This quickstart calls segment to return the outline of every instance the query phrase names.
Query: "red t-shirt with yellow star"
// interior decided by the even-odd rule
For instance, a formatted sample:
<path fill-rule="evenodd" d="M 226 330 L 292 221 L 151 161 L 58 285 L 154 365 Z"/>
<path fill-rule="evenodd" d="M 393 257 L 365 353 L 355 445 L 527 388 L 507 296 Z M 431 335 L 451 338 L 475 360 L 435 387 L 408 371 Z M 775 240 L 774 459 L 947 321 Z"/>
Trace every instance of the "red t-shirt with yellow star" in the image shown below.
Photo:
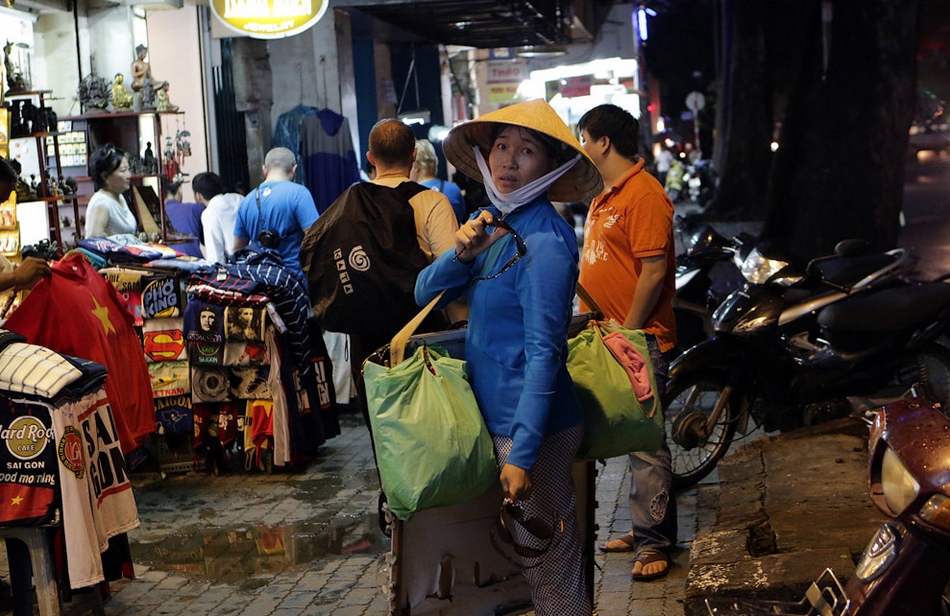
<path fill-rule="evenodd" d="M 111 284 L 104 280 L 86 259 L 77 253 L 68 255 L 52 265 L 52 276 L 39 282 L 5 323 L 3 327 L 21 334 L 31 343 L 47 347 L 59 353 L 91 360 L 104 365 L 108 371 L 105 389 L 112 409 L 124 455 L 141 445 L 156 428 L 154 406 L 150 381 L 142 345 L 133 327 L 133 317 Z"/>

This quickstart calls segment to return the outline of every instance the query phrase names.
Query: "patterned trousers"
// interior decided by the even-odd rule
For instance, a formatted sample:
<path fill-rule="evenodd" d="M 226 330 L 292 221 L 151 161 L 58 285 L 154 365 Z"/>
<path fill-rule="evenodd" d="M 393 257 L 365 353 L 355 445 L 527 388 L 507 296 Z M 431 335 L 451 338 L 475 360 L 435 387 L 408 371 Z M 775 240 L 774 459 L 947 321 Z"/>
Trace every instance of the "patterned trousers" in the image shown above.
<path fill-rule="evenodd" d="M 515 541 L 522 546 L 544 549 L 544 553 L 535 558 L 514 555 L 521 566 L 531 589 L 536 616 L 591 616 L 592 608 L 583 569 L 583 563 L 575 511 L 576 496 L 571 471 L 574 458 L 582 437 L 582 424 L 546 437 L 542 442 L 537 460 L 530 474 L 532 490 L 529 498 L 518 502 L 524 520 L 537 519 L 555 529 L 550 541 L 540 542 L 519 524 L 514 524 L 512 529 Z M 512 439 L 500 436 L 492 436 L 499 467 L 503 466 L 511 450 Z"/>

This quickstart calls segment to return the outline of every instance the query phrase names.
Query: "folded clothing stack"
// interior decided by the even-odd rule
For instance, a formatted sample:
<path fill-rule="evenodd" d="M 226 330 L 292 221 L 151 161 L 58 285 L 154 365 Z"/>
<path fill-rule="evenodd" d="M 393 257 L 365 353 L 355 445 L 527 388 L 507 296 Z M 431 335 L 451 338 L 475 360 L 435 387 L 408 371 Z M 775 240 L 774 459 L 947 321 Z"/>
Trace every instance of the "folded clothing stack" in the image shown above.
<path fill-rule="evenodd" d="M 27 343 L 24 336 L 8 330 L 0 329 L 0 393 L 17 394 L 28 399 L 43 401 L 55 404 L 69 400 L 76 400 L 103 387 L 107 374 L 105 367 L 93 361 L 60 354 L 41 346 Z"/>

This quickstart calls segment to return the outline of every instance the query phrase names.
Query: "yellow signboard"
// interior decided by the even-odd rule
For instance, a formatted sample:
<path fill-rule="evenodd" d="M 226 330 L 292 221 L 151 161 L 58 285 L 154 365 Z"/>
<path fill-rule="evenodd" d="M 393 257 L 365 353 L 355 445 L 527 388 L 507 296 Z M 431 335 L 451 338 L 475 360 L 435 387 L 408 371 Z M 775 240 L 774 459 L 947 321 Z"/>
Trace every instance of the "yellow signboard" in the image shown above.
<path fill-rule="evenodd" d="M 512 84 L 507 85 L 493 85 L 489 86 L 489 101 L 493 104 L 504 104 L 514 102 L 517 96 L 518 85 Z"/>
<path fill-rule="evenodd" d="M 219 20 L 230 29 L 253 38 L 281 38 L 298 34 L 310 28 L 321 18 L 328 8 L 329 0 L 210 0 L 212 11 Z"/>

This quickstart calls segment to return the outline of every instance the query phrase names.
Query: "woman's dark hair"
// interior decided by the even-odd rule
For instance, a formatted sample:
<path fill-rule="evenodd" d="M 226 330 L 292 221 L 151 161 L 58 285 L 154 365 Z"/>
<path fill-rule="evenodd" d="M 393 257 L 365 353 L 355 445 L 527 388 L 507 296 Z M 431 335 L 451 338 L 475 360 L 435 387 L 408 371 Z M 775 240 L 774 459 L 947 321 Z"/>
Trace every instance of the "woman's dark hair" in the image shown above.
<path fill-rule="evenodd" d="M 19 178 L 19 174 L 14 163 L 18 166 L 19 162 L 15 160 L 12 162 L 4 158 L 0 158 L 0 181 L 7 182 L 15 185 Z"/>
<path fill-rule="evenodd" d="M 555 160 L 558 166 L 572 159 L 577 155 L 577 151 L 559 140 L 549 136 L 536 130 L 521 126 L 502 123 L 495 123 L 491 132 L 490 149 L 494 144 L 497 138 L 504 129 L 513 126 L 522 130 L 526 131 L 544 147 L 548 155 Z"/>
<path fill-rule="evenodd" d="M 96 190 L 104 188 L 106 184 L 105 179 L 119 168 L 126 156 L 125 152 L 117 148 L 112 143 L 106 143 L 98 148 L 92 155 L 89 163 L 91 174 Z"/>

